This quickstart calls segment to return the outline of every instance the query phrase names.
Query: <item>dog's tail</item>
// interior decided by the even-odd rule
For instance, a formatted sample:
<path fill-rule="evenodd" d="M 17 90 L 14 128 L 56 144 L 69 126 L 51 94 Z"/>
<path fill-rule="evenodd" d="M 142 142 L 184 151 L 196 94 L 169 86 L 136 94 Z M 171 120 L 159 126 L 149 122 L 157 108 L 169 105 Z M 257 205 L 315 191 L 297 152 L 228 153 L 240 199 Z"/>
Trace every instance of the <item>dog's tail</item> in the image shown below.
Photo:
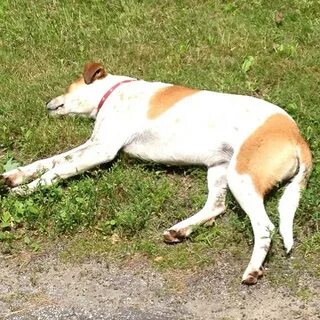
<path fill-rule="evenodd" d="M 295 174 L 292 179 L 286 187 L 282 196 L 279 202 L 278 209 L 280 217 L 279 228 L 280 233 L 282 237 L 287 254 L 291 251 L 293 244 L 293 224 L 294 216 L 298 206 L 300 198 L 301 190 L 305 188 L 309 176 L 311 172 L 312 166 L 312 157 L 311 152 L 307 143 L 301 138 L 298 143 L 296 151 L 297 157 L 298 168 Z"/>

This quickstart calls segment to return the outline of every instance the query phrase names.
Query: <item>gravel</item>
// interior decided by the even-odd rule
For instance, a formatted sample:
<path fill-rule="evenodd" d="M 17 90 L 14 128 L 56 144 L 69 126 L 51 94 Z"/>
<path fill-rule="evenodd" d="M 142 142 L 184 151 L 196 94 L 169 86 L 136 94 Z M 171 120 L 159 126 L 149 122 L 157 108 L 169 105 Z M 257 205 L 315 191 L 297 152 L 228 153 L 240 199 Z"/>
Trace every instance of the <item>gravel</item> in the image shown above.
<path fill-rule="evenodd" d="M 198 271 L 180 270 L 163 272 L 155 271 L 145 258 L 138 256 L 120 266 L 104 261 L 93 260 L 82 263 L 64 263 L 59 260 L 57 254 L 49 253 L 40 255 L 21 254 L 17 256 L 0 256 L 0 319 L 12 320 L 59 319 L 107 319 L 149 320 L 184 319 L 247 319 L 251 320 L 284 319 L 320 319 L 320 281 L 304 274 L 299 277 L 296 286 L 309 292 L 308 298 L 304 299 L 298 298 L 290 288 L 272 285 L 266 276 L 256 286 L 248 287 L 239 284 L 240 266 L 222 259 L 213 266 Z"/>

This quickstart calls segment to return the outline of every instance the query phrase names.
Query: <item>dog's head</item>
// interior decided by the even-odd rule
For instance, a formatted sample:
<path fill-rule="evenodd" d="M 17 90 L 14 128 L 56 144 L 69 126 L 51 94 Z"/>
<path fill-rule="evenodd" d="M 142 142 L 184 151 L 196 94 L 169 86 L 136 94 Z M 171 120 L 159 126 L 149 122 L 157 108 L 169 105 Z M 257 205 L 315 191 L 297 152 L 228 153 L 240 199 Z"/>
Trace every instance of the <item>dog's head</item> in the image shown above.
<path fill-rule="evenodd" d="M 96 109 L 100 99 L 101 83 L 99 86 L 99 82 L 108 76 L 101 63 L 87 63 L 84 68 L 83 75 L 75 81 L 66 89 L 65 93 L 53 99 L 46 104 L 48 110 L 51 115 L 66 115 L 66 114 L 87 116 L 92 118 L 95 115 L 94 110 Z"/>

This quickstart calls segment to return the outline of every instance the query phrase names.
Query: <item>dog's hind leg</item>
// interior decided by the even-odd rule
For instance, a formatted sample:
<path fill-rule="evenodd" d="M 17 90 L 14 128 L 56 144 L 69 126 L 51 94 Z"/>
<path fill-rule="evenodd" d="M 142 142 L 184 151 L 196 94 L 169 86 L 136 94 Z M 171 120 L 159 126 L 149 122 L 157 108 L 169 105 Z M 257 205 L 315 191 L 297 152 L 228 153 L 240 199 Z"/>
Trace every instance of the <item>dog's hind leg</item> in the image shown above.
<path fill-rule="evenodd" d="M 208 197 L 205 205 L 199 212 L 192 216 L 182 221 L 171 227 L 171 228 L 164 232 L 164 241 L 170 243 L 174 243 L 182 241 L 186 237 L 191 234 L 193 227 L 199 225 L 205 224 L 210 225 L 214 222 L 214 218 L 225 211 L 225 198 L 227 183 L 226 173 L 227 171 L 227 164 L 223 164 L 215 166 L 209 168 L 207 176 L 208 188 Z"/>
<path fill-rule="evenodd" d="M 262 269 L 262 265 L 269 250 L 270 246 L 272 233 L 274 229 L 274 226 L 270 220 L 265 210 L 263 199 L 263 195 L 260 195 L 256 190 L 250 176 L 238 174 L 234 168 L 230 168 L 228 174 L 228 185 L 231 191 L 243 210 L 246 212 L 250 219 L 254 235 L 254 247 L 251 259 L 248 266 L 243 275 L 242 281 L 246 284 L 255 284 L 258 278 L 263 274 Z"/>
<path fill-rule="evenodd" d="M 254 235 L 254 248 L 250 262 L 243 276 L 243 282 L 247 284 L 254 284 L 262 273 L 261 268 L 270 246 L 272 233 L 274 228 L 266 212 L 263 201 L 266 193 L 278 183 L 295 177 L 284 194 L 280 203 L 280 229 L 283 235 L 287 250 L 291 249 L 293 241 L 292 236 L 292 228 L 294 213 L 298 205 L 302 180 L 306 180 L 311 167 L 311 155 L 308 147 L 302 138 L 294 122 L 289 118 L 283 115 L 274 115 L 267 120 L 249 136 L 234 154 L 229 166 L 227 178 L 230 189 L 242 208 L 249 215 Z M 288 206 L 288 210 L 284 210 L 284 206 Z"/>
<path fill-rule="evenodd" d="M 280 215 L 279 230 L 283 240 L 287 253 L 291 251 L 293 244 L 293 222 L 296 210 L 298 206 L 301 194 L 301 190 L 305 188 L 306 184 L 312 168 L 312 156 L 309 148 L 304 140 L 300 139 L 298 148 L 297 149 L 297 154 L 299 165 L 298 169 L 295 176 L 291 180 L 286 187 L 282 196 L 279 202 L 278 210 Z"/>

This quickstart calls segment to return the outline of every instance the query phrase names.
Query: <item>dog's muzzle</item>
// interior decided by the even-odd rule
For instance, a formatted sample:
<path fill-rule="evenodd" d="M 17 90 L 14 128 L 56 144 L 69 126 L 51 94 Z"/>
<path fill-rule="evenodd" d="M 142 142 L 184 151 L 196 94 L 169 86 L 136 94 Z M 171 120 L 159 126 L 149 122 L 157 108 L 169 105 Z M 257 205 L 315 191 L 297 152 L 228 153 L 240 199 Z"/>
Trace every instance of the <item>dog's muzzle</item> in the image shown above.
<path fill-rule="evenodd" d="M 56 103 L 56 102 L 52 100 L 47 102 L 46 103 L 46 107 L 48 110 L 49 111 L 54 111 L 58 110 L 58 109 L 63 107 L 65 105 L 62 103 Z"/>

